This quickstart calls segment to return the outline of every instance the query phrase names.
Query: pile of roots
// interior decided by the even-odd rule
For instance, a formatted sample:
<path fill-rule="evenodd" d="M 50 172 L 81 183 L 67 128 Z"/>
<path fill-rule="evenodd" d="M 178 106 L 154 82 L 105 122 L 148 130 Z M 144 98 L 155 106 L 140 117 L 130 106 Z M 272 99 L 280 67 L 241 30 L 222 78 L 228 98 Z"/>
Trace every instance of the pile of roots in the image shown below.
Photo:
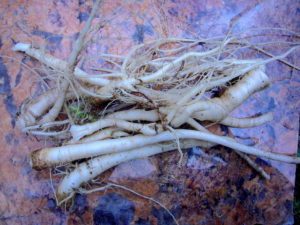
<path fill-rule="evenodd" d="M 170 38 L 157 40 L 133 47 L 126 56 L 107 54 L 100 55 L 105 62 L 98 70 L 99 74 L 89 74 L 77 66 L 78 57 L 100 2 L 97 1 L 87 22 L 73 46 L 73 50 L 66 62 L 28 44 L 19 43 L 12 47 L 14 51 L 22 52 L 34 58 L 48 68 L 49 89 L 36 98 L 27 100 L 22 106 L 18 124 L 22 131 L 36 135 L 59 138 L 64 143 L 60 146 L 36 150 L 31 155 L 32 167 L 36 169 L 49 168 L 80 160 L 80 162 L 61 182 L 57 190 L 57 198 L 60 203 L 75 193 L 82 184 L 96 177 L 104 171 L 123 162 L 176 149 L 180 154 L 179 164 L 181 163 L 182 149 L 195 146 L 210 147 L 214 145 L 223 145 L 234 150 L 265 178 L 269 180 L 269 176 L 247 156 L 252 155 L 289 163 L 300 163 L 299 158 L 268 152 L 241 144 L 232 138 L 211 133 L 206 127 L 212 124 L 221 124 L 232 127 L 243 128 L 258 126 L 272 120 L 272 112 L 248 118 L 237 118 L 230 116 L 231 112 L 238 107 L 253 94 L 270 86 L 270 80 L 265 72 L 264 65 L 270 61 L 281 60 L 297 47 L 292 48 L 283 55 L 266 59 L 240 59 L 236 54 L 239 49 L 252 48 L 248 43 L 230 35 L 225 38 L 199 39 Z"/>

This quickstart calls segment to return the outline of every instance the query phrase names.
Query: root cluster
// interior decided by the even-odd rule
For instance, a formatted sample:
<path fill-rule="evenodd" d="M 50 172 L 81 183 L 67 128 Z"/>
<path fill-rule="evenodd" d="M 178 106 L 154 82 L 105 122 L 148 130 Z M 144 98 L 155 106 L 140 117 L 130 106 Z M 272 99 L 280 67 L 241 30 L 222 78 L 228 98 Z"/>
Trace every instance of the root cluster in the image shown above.
<path fill-rule="evenodd" d="M 282 59 L 295 48 L 280 56 L 269 59 L 239 59 L 236 53 L 239 49 L 249 47 L 247 44 L 231 35 L 224 39 L 191 39 L 173 38 L 161 39 L 135 46 L 125 56 L 109 54 L 99 55 L 105 62 L 97 70 L 100 74 L 89 74 L 77 66 L 78 56 L 83 47 L 83 41 L 88 31 L 97 8 L 98 0 L 85 27 L 74 44 L 72 53 L 66 62 L 28 44 L 18 42 L 12 50 L 27 54 L 46 66 L 55 82 L 51 82 L 51 88 L 36 98 L 26 101 L 21 108 L 18 124 L 22 131 L 33 134 L 63 139 L 63 146 L 35 150 L 31 155 L 32 167 L 38 170 L 84 159 L 78 166 L 63 179 L 57 190 L 59 204 L 79 189 L 82 184 L 96 177 L 104 171 L 125 161 L 145 157 L 172 150 L 178 149 L 182 158 L 182 149 L 194 146 L 210 147 L 219 144 L 233 149 L 262 176 L 269 180 L 269 176 L 247 156 L 252 155 L 289 163 L 300 163 L 299 158 L 268 152 L 238 143 L 232 138 L 213 134 L 206 127 L 211 124 L 223 124 L 227 126 L 242 128 L 258 126 L 272 120 L 272 112 L 248 118 L 234 118 L 229 114 L 255 93 L 267 88 L 270 84 L 270 80 L 265 72 L 264 65 L 273 60 Z"/>

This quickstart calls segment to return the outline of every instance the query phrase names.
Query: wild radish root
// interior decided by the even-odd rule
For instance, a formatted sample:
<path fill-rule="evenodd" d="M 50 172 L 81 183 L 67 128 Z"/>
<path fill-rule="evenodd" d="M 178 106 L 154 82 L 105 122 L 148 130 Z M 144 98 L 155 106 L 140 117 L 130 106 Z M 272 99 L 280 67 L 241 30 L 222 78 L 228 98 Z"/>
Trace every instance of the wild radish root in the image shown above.
<path fill-rule="evenodd" d="M 106 170 L 128 160 L 150 156 L 175 149 L 179 150 L 194 146 L 211 147 L 218 144 L 232 149 L 265 179 L 271 178 L 262 168 L 255 164 L 248 155 L 253 155 L 288 163 L 300 163 L 300 158 L 263 151 L 256 148 L 244 145 L 231 138 L 217 135 L 210 132 L 204 124 L 222 124 L 233 127 L 244 128 L 258 126 L 270 121 L 273 117 L 271 112 L 253 117 L 245 118 L 233 118 L 230 113 L 245 102 L 252 95 L 268 87 L 271 83 L 265 72 L 264 64 L 276 60 L 282 60 L 299 46 L 292 48 L 284 54 L 267 59 L 239 59 L 236 54 L 240 48 L 252 48 L 232 35 L 225 38 L 201 39 L 166 38 L 135 46 L 126 56 L 107 54 L 99 55 L 105 62 L 98 70 L 100 74 L 89 74 L 78 67 L 77 61 L 93 19 L 96 14 L 100 1 L 97 0 L 88 20 L 73 46 L 73 50 L 67 60 L 58 59 L 29 44 L 19 43 L 12 47 L 14 51 L 22 52 L 36 59 L 50 70 L 48 77 L 53 82 L 49 82 L 50 89 L 36 98 L 30 99 L 22 105 L 18 123 L 22 131 L 37 135 L 52 136 L 65 140 L 61 146 L 35 150 L 31 155 L 32 168 L 41 169 L 86 159 L 63 179 L 57 190 L 58 203 L 63 202 L 80 188 L 81 184 L 94 178 Z M 82 106 L 93 106 L 93 102 L 98 106 L 96 110 L 80 110 Z M 213 94 L 217 89 L 221 93 L 217 98 Z M 74 105 L 78 106 L 78 111 L 71 112 Z M 59 114 L 63 115 L 58 119 Z"/>

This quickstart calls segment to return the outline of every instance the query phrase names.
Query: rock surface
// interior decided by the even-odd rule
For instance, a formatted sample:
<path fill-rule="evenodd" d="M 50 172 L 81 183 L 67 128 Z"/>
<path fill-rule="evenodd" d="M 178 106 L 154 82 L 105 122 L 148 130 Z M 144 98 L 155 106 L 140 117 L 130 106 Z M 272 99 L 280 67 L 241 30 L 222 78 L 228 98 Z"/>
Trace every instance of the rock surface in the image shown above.
<path fill-rule="evenodd" d="M 41 83 L 38 75 L 21 65 L 21 62 L 31 67 L 40 67 L 37 62 L 19 53 L 12 52 L 11 48 L 16 41 L 33 43 L 58 57 L 65 59 L 70 52 L 71 45 L 87 18 L 92 6 L 92 1 L 59 0 L 48 1 L 28 0 L 2 0 L 0 6 L 0 133 L 0 224 L 129 224 L 144 225 L 153 224 L 162 225 L 175 223 L 164 208 L 153 202 L 117 188 L 109 189 L 105 192 L 96 192 L 87 196 L 77 194 L 72 205 L 67 211 L 56 206 L 52 187 L 57 185 L 61 177 L 55 175 L 51 182 L 48 169 L 38 173 L 30 168 L 28 156 L 32 150 L 54 143 L 22 134 L 16 127 L 16 116 L 21 103 L 29 96 L 37 95 L 41 90 Z M 177 167 L 178 156 L 176 152 L 160 155 L 145 161 L 145 167 L 141 167 L 139 160 L 122 165 L 105 173 L 99 180 L 114 181 L 144 195 L 157 200 L 169 209 L 180 224 L 292 224 L 292 212 L 293 188 L 295 166 L 271 162 L 277 169 L 259 158 L 255 160 L 272 176 L 270 181 L 261 180 L 235 153 L 223 148 L 200 150 L 210 157 L 204 158 L 195 151 L 188 151 L 185 155 L 185 160 L 181 168 Z M 92 37 L 93 41 L 84 52 L 90 56 L 84 63 L 83 67 L 87 70 L 100 61 L 98 53 L 126 53 L 130 46 L 160 37 L 176 36 L 181 37 L 212 37 L 226 33 L 230 24 L 234 24 L 233 32 L 248 31 L 253 28 L 272 27 L 279 27 L 299 32 L 299 2 L 291 0 L 251 0 L 233 1 L 229 0 L 149 1 L 119 0 L 115 1 L 104 1 L 93 24 L 100 24 L 101 30 Z M 274 61 L 267 66 L 267 71 L 273 82 L 272 87 L 254 96 L 243 106 L 233 113 L 237 116 L 247 116 L 272 110 L 276 113 L 274 121 L 258 128 L 248 129 L 232 129 L 233 134 L 242 142 L 255 144 L 265 150 L 290 154 L 296 154 L 299 123 L 300 99 L 298 99 L 300 87 L 299 73 L 287 66 Z M 275 36 L 269 35 L 254 40 L 258 42 L 273 40 L 293 41 L 292 36 Z M 290 54 L 288 61 L 299 65 L 299 52 Z M 278 44 L 271 52 L 279 54 L 284 45 Z M 250 57 L 261 56 L 253 53 Z M 138 173 L 133 168 L 142 169 Z"/>

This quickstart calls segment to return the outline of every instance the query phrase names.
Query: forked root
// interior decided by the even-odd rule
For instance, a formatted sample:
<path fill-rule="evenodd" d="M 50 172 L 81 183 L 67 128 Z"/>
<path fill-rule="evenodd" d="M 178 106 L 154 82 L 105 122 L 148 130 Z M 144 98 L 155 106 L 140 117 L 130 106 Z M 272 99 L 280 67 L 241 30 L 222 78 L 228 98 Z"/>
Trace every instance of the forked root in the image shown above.
<path fill-rule="evenodd" d="M 270 84 L 270 80 L 261 68 L 251 71 L 241 78 L 237 83 L 226 90 L 221 97 L 213 98 L 209 100 L 205 101 L 201 100 L 198 102 L 187 106 L 183 108 L 183 110 L 179 112 L 171 122 L 174 127 L 178 127 L 187 121 L 188 118 L 193 117 L 201 121 L 208 121 L 217 122 L 221 121 L 227 117 L 233 110 L 239 106 L 254 93 L 261 90 L 266 87 Z"/>

